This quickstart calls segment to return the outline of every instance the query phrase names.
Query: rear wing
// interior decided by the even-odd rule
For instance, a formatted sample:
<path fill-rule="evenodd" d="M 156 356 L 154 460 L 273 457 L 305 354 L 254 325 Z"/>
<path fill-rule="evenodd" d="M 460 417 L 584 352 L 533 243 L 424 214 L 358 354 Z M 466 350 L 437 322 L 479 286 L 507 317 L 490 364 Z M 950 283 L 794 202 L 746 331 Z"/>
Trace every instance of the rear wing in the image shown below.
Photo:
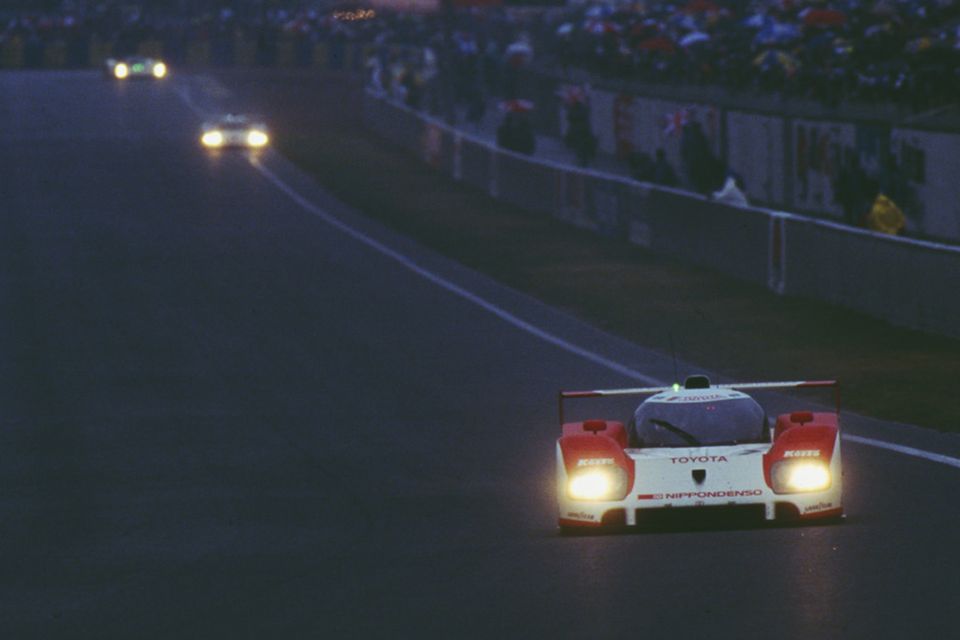
<path fill-rule="evenodd" d="M 682 390 L 682 386 L 677 383 L 671 386 L 571 391 L 560 391 L 558 397 L 558 411 L 561 428 L 564 423 L 564 400 L 573 399 L 625 396 L 651 396 L 662 392 Z M 840 410 L 840 395 L 839 382 L 835 380 L 819 380 L 817 381 L 757 382 L 710 385 L 709 388 L 730 389 L 741 391 L 760 390 L 811 388 L 834 388 L 834 398 L 837 414 Z"/>

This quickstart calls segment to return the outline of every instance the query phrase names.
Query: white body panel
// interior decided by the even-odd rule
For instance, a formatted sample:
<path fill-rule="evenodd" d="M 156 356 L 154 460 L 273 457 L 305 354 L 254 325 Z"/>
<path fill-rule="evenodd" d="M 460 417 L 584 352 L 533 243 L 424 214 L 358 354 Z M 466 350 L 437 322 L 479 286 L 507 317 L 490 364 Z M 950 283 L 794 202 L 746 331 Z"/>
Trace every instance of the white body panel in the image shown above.
<path fill-rule="evenodd" d="M 700 495 L 696 498 L 683 497 L 687 492 L 700 494 L 762 491 L 765 486 L 762 464 L 762 454 L 771 448 L 769 444 L 753 444 L 748 445 L 687 448 L 626 449 L 627 454 L 634 461 L 637 472 L 632 493 L 647 496 L 652 494 L 659 497 L 641 499 L 662 506 L 714 503 L 725 504 L 729 500 L 724 496 L 710 496 Z M 706 472 L 703 481 L 698 483 L 692 478 L 694 469 Z"/>
<path fill-rule="evenodd" d="M 202 128 L 203 134 L 201 140 L 205 146 L 212 148 L 235 147 L 241 147 L 255 149 L 262 148 L 268 144 L 269 138 L 266 126 L 261 122 L 242 115 L 226 115 L 218 120 L 204 123 Z M 209 144 L 204 138 L 211 134 L 218 134 L 222 137 L 218 144 Z M 255 140 L 251 142 L 251 135 L 261 137 L 259 141 Z"/>
<path fill-rule="evenodd" d="M 232 130 L 221 130 L 224 140 L 224 146 L 248 146 L 248 137 L 249 131 L 245 129 L 243 130 L 234 129 Z"/>
<path fill-rule="evenodd" d="M 606 512 L 615 509 L 623 509 L 627 526 L 638 523 L 637 510 L 653 509 L 745 505 L 764 505 L 766 520 L 774 520 L 777 503 L 793 505 L 800 516 L 814 516 L 819 512 L 834 511 L 842 508 L 842 471 L 838 433 L 830 465 L 832 484 L 824 491 L 776 494 L 765 481 L 763 456 L 772 447 L 770 443 L 726 446 L 631 449 L 624 450 L 634 464 L 635 471 L 633 484 L 624 500 L 610 501 L 573 500 L 567 496 L 567 473 L 559 443 L 557 447 L 557 483 L 559 514 L 560 519 L 591 525 L 601 523 Z M 704 472 L 703 481 L 697 482 L 693 476 L 694 469 Z"/>

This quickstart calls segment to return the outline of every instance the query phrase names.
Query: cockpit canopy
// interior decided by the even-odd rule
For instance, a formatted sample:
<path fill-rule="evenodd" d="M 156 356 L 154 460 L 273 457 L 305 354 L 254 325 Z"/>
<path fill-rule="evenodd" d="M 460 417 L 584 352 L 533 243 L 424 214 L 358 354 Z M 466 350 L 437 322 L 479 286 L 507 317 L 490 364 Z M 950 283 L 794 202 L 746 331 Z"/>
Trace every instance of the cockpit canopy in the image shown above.
<path fill-rule="evenodd" d="M 688 447 L 718 445 L 728 445 L 769 441 L 769 433 L 765 411 L 755 400 L 743 393 L 734 390 L 713 388 L 693 391 L 664 392 L 650 398 L 641 404 L 635 412 L 630 428 L 631 447 Z"/>

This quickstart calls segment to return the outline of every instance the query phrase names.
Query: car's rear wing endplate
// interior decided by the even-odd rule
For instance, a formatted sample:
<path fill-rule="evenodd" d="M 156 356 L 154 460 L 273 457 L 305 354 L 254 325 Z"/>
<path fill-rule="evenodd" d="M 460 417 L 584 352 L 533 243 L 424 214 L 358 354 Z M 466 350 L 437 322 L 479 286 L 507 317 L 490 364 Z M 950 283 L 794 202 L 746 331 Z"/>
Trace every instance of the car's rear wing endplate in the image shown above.
<path fill-rule="evenodd" d="M 564 425 L 564 400 L 575 399 L 626 396 L 651 396 L 663 392 L 682 389 L 678 384 L 670 386 L 570 391 L 559 391 L 558 405 L 560 424 Z M 839 414 L 840 408 L 840 401 L 839 382 L 835 380 L 817 380 L 811 381 L 754 382 L 711 385 L 711 388 L 731 389 L 740 391 L 786 389 L 815 388 L 833 388 L 836 410 Z"/>

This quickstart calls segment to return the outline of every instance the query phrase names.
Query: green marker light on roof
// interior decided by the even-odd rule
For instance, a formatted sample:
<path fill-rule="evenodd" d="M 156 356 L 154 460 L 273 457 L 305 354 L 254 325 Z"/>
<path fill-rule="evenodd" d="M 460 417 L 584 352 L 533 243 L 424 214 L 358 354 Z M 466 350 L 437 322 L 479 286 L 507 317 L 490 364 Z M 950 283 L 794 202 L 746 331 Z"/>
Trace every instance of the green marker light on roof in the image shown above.
<path fill-rule="evenodd" d="M 681 386 L 680 384 L 675 382 L 672 386 L 673 391 L 675 391 L 675 392 L 680 390 Z"/>

